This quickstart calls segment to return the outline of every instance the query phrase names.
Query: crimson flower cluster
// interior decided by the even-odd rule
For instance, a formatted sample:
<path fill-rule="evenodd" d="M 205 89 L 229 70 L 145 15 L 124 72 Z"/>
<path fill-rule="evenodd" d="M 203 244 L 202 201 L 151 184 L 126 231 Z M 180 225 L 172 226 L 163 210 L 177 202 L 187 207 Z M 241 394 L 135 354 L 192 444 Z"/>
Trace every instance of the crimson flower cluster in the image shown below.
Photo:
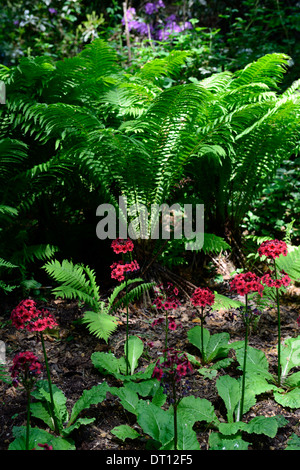
<path fill-rule="evenodd" d="M 57 327 L 58 325 L 54 317 L 48 310 L 44 309 L 37 309 L 35 301 L 27 299 L 20 302 L 16 308 L 12 310 L 11 316 L 12 324 L 18 329 L 26 329 L 29 331 L 43 331 L 48 328 L 51 329 Z"/>
<path fill-rule="evenodd" d="M 111 266 L 111 278 L 119 281 L 120 282 L 124 280 L 126 273 L 134 272 L 140 269 L 139 265 L 136 260 L 131 261 L 126 263 L 123 259 L 122 261 L 114 262 Z M 128 252 L 132 252 L 134 248 L 133 242 L 129 239 L 123 239 L 117 238 L 112 242 L 111 246 L 116 254 L 121 254 L 119 253 L 125 254 Z"/>
<path fill-rule="evenodd" d="M 199 307 L 212 306 L 214 302 L 215 298 L 215 295 L 207 288 L 196 288 L 194 292 L 191 297 L 191 301 L 192 303 L 195 307 Z"/>
<path fill-rule="evenodd" d="M 267 273 L 261 277 L 261 281 L 269 287 L 272 287 L 279 288 L 283 286 L 286 287 L 290 284 L 291 280 L 290 278 L 285 271 L 281 270 L 280 273 L 282 274 L 281 278 L 276 279 L 272 279 L 272 273 L 270 272 Z"/>
<path fill-rule="evenodd" d="M 258 292 L 261 297 L 263 292 L 264 287 L 260 278 L 256 274 L 249 272 L 246 273 L 241 273 L 236 275 L 230 283 L 230 289 L 236 292 L 240 295 L 244 296 L 251 292 Z"/>
<path fill-rule="evenodd" d="M 168 282 L 166 286 L 162 284 L 155 286 L 154 290 L 156 293 L 156 298 L 153 302 L 153 305 L 158 309 L 171 310 L 175 309 L 179 306 L 179 302 L 177 298 L 179 292 L 177 287 L 173 287 L 172 283 Z"/>
<path fill-rule="evenodd" d="M 157 361 L 155 368 L 154 368 L 152 376 L 160 381 L 170 381 L 170 379 L 176 383 L 180 382 L 187 374 L 193 371 L 192 366 L 185 353 L 181 353 L 181 352 L 170 347 L 166 352 L 167 352 L 166 360 L 163 362 Z"/>
<path fill-rule="evenodd" d="M 133 251 L 134 247 L 132 240 L 128 239 L 124 240 L 126 239 L 116 238 L 111 244 L 111 246 L 116 254 L 125 253 Z"/>
<path fill-rule="evenodd" d="M 288 252 L 286 243 L 284 241 L 280 241 L 276 239 L 275 240 L 271 240 L 265 241 L 262 243 L 258 249 L 259 256 L 261 256 L 265 255 L 267 258 L 272 259 L 278 258 L 281 254 L 286 257 Z"/>
<path fill-rule="evenodd" d="M 111 278 L 119 281 L 123 281 L 125 278 L 125 274 L 130 272 L 134 272 L 140 269 L 140 268 L 136 260 L 133 260 L 133 261 L 129 263 L 125 263 L 122 261 L 116 262 L 111 265 L 112 272 L 111 273 Z"/>
<path fill-rule="evenodd" d="M 37 357 L 30 351 L 21 352 L 16 355 L 13 360 L 13 364 L 10 369 L 11 375 L 13 379 L 13 385 L 17 386 L 21 383 L 26 388 L 30 387 L 33 381 L 38 377 L 42 370 L 42 366 Z"/>

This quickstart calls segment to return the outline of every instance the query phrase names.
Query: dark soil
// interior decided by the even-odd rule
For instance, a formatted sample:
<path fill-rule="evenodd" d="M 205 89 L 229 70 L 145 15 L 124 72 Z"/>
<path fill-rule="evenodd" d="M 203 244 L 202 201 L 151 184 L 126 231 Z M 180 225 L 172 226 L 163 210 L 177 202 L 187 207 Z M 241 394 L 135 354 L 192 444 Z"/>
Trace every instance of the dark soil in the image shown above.
<path fill-rule="evenodd" d="M 55 314 L 60 326 L 58 338 L 46 336 L 46 348 L 53 381 L 66 395 L 69 411 L 85 390 L 106 380 L 111 385 L 116 385 L 116 380 L 110 376 L 104 376 L 92 365 L 91 354 L 96 351 L 111 351 L 118 357 L 123 354 L 126 316 L 124 311 L 119 312 L 120 325 L 107 344 L 89 333 L 86 327 L 75 321 L 82 317 L 82 311 L 77 302 L 58 300 L 47 301 L 47 308 Z M 83 412 L 83 416 L 94 417 L 95 421 L 89 425 L 81 427 L 71 435 L 77 450 L 144 450 L 148 438 L 123 442 L 110 433 L 116 425 L 129 424 L 136 426 L 135 417 L 123 409 L 117 398 L 109 394 L 105 401 Z M 283 415 L 289 423 L 280 429 L 275 438 L 271 439 L 263 435 L 251 435 L 249 450 L 284 450 L 290 436 L 294 433 L 300 436 L 300 410 L 283 408 L 273 400 L 271 392 L 258 397 L 256 405 L 244 416 L 245 422 L 259 415 L 270 416 Z M 23 389 L 0 382 L 0 450 L 6 450 L 13 439 L 12 427 L 26 425 L 26 397 Z M 140 369 L 149 364 L 149 360 L 155 361 L 164 346 L 164 333 L 162 325 L 152 328 L 153 311 L 141 306 L 130 306 L 130 334 L 140 336 L 145 341 L 145 352 L 140 360 Z M 10 325 L 8 312 L 0 318 L 0 339 L 5 342 L 7 364 L 9 368 L 16 352 L 29 350 L 35 353 L 39 358 L 43 359 L 41 345 L 37 340 L 36 334 L 17 330 Z M 263 350 L 270 364 L 270 370 L 276 375 L 277 322 L 275 309 L 269 309 L 262 314 L 257 331 L 251 334 L 249 340 L 250 346 Z M 199 352 L 190 345 L 187 339 L 187 331 L 197 323 L 188 304 L 183 304 L 174 316 L 182 326 L 169 333 L 170 345 L 195 355 Z M 299 328 L 296 321 L 299 315 L 299 289 L 293 287 L 282 303 L 282 339 L 299 336 Z M 212 334 L 227 331 L 230 335 L 230 341 L 244 340 L 244 329 L 241 319 L 237 316 L 233 319 L 229 311 L 221 311 L 208 318 L 206 326 Z M 215 388 L 215 382 L 194 371 L 192 378 L 192 395 L 211 400 L 219 419 L 226 419 L 226 412 Z M 197 436 L 202 450 L 207 450 L 210 430 L 205 426 L 197 426 Z M 239 375 L 234 361 L 229 369 L 218 371 L 218 374 Z M 46 429 L 44 423 L 33 420 L 32 425 Z M 223 294 L 228 295 L 228 287 L 220 285 Z M 152 348 L 146 345 L 153 341 Z"/>

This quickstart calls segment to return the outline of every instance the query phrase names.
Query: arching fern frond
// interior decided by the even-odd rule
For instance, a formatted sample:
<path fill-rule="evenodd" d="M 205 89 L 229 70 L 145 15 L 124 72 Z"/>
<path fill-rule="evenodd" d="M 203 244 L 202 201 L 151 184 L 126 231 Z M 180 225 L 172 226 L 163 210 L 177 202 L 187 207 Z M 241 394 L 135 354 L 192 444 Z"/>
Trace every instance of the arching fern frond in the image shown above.
<path fill-rule="evenodd" d="M 52 290 L 53 294 L 57 297 L 72 299 L 78 299 L 82 301 L 97 312 L 100 307 L 100 301 L 99 286 L 96 284 L 94 271 L 89 268 L 79 264 L 74 264 L 72 261 L 64 260 L 61 263 L 57 260 L 52 260 L 43 266 L 48 275 L 61 284 L 60 286 L 56 287 Z"/>

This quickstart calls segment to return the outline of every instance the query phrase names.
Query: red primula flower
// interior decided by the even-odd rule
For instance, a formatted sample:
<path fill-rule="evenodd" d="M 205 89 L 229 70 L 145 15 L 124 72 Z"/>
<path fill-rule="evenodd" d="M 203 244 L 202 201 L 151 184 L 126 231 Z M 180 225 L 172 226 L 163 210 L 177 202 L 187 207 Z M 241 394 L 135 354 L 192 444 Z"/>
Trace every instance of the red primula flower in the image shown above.
<path fill-rule="evenodd" d="M 152 376 L 156 378 L 161 382 L 164 378 L 166 381 L 171 377 L 176 383 L 180 382 L 182 378 L 188 374 L 189 372 L 193 372 L 193 368 L 190 362 L 187 357 L 187 355 L 171 348 L 165 351 L 167 352 L 166 360 L 163 363 L 158 360 L 154 369 Z"/>
<path fill-rule="evenodd" d="M 250 272 L 246 273 L 241 273 L 236 275 L 230 283 L 230 290 L 234 291 L 243 296 L 248 294 L 250 292 L 258 292 L 261 297 L 264 287 L 261 281 L 262 281 L 258 276 Z"/>
<path fill-rule="evenodd" d="M 282 286 L 286 287 L 290 284 L 291 280 L 289 276 L 282 270 L 280 273 L 282 274 L 282 277 L 277 279 L 272 280 L 271 275 L 273 273 L 269 272 L 267 273 L 261 277 L 261 281 L 269 287 L 272 287 L 279 288 Z"/>
<path fill-rule="evenodd" d="M 196 307 L 200 306 L 201 307 L 209 306 L 213 305 L 215 299 L 215 295 L 207 288 L 197 288 L 192 295 L 191 300 L 192 304 Z"/>
<path fill-rule="evenodd" d="M 133 272 L 138 270 L 140 268 L 136 260 L 133 261 L 129 263 L 123 263 L 123 261 L 117 262 L 114 263 L 110 266 L 112 270 L 111 274 L 111 278 L 119 281 L 123 281 L 125 278 L 125 273 Z"/>
<path fill-rule="evenodd" d="M 13 385 L 16 386 L 22 383 L 25 387 L 29 382 L 38 377 L 42 370 L 42 366 L 37 357 L 31 352 L 27 351 L 28 352 L 23 352 L 19 353 L 15 356 L 13 360 L 13 364 L 10 369 L 11 375 L 13 379 Z"/>
<path fill-rule="evenodd" d="M 111 244 L 111 246 L 116 254 L 125 253 L 133 251 L 134 247 L 134 246 L 133 242 L 129 239 L 124 240 L 126 239 L 116 238 Z"/>
<path fill-rule="evenodd" d="M 276 239 L 274 240 L 269 240 L 262 243 L 258 249 L 259 257 L 264 255 L 268 258 L 273 259 L 278 258 L 281 254 L 286 257 L 288 252 L 286 243 L 284 241 L 280 241 Z"/>
<path fill-rule="evenodd" d="M 12 324 L 18 329 L 26 329 L 29 331 L 43 331 L 47 328 L 51 329 L 57 327 L 58 325 L 53 315 L 49 311 L 44 309 L 40 310 L 36 308 L 36 302 L 30 299 L 27 299 L 20 302 L 16 308 L 12 310 L 11 316 Z"/>
<path fill-rule="evenodd" d="M 153 305 L 158 309 L 172 310 L 177 308 L 179 306 L 179 302 L 176 297 L 177 297 L 179 292 L 177 287 L 173 288 L 173 284 L 169 282 L 168 282 L 166 287 L 163 286 L 163 284 L 158 285 L 154 287 L 155 292 L 157 297 L 156 298 L 153 302 Z"/>

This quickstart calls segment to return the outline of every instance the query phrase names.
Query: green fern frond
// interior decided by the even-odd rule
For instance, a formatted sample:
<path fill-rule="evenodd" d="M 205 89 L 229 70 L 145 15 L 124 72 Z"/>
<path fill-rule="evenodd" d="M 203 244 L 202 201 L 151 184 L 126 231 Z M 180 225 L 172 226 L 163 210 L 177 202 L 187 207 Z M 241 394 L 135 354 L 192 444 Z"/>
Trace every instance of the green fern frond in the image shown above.
<path fill-rule="evenodd" d="M 143 283 L 130 289 L 127 293 L 127 296 L 124 290 L 125 286 L 124 284 L 126 283 L 123 283 L 123 289 L 122 287 L 123 293 L 124 295 L 114 303 L 111 303 L 111 310 L 114 311 L 120 307 L 121 305 L 124 306 L 128 303 L 129 304 L 140 297 L 143 293 L 150 290 L 155 284 L 154 282 L 143 282 Z M 127 282 L 132 281 L 130 284 L 144 281 L 141 279 L 134 279 Z"/>
<path fill-rule="evenodd" d="M 84 315 L 82 320 L 86 325 L 90 333 L 96 336 L 97 338 L 102 339 L 107 342 L 109 338 L 118 326 L 117 319 L 107 313 L 102 311 L 98 312 L 88 311 Z"/>
<path fill-rule="evenodd" d="M 293 247 L 289 249 L 287 256 L 280 255 L 276 260 L 276 266 L 277 266 L 279 270 L 283 270 L 289 275 L 292 280 L 300 282 L 300 247 Z"/>
<path fill-rule="evenodd" d="M 204 241 L 202 249 L 203 250 L 205 254 L 210 253 L 219 253 L 223 250 L 231 250 L 231 248 L 229 244 L 221 237 L 217 236 L 214 234 L 204 233 Z"/>
<path fill-rule="evenodd" d="M 276 53 L 268 54 L 260 58 L 256 61 L 247 65 L 245 68 L 234 73 L 235 80 L 233 84 L 234 87 L 239 87 L 242 85 L 258 82 L 266 83 L 269 87 L 278 89 L 278 83 L 282 80 L 290 58 L 286 54 Z"/>
<path fill-rule="evenodd" d="M 0 258 L 0 268 L 4 267 L 5 268 L 17 268 L 18 266 L 10 262 L 5 260 L 2 258 Z"/>
<path fill-rule="evenodd" d="M 186 61 L 187 57 L 190 55 L 190 51 L 173 51 L 164 58 L 157 58 L 150 61 L 143 65 L 137 75 L 144 79 L 152 81 L 156 81 L 163 76 L 170 76 L 170 77 L 178 75 Z"/>
<path fill-rule="evenodd" d="M 61 283 L 61 285 L 53 289 L 53 292 L 56 297 L 72 298 L 77 298 L 83 301 L 97 312 L 99 309 L 100 301 L 99 288 L 96 283 L 94 271 L 89 268 L 79 264 L 73 264 L 73 261 L 63 260 L 61 263 L 57 260 L 52 260 L 44 265 L 43 267 L 49 276 L 51 277 L 57 282 Z"/>

